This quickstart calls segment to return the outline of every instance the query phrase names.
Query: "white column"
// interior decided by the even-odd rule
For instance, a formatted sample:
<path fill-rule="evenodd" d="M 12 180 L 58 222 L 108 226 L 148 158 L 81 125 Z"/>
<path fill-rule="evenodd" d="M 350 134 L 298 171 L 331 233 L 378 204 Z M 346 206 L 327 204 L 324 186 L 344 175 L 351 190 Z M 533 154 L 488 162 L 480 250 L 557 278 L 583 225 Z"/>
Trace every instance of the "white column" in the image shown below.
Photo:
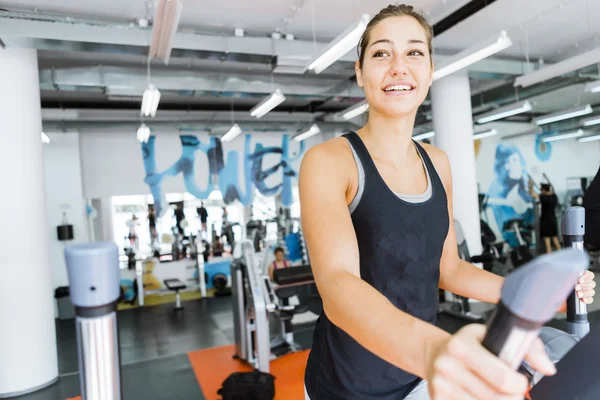
<path fill-rule="evenodd" d="M 101 207 L 98 211 L 98 218 L 96 219 L 101 219 L 102 223 L 102 229 L 103 235 L 101 239 L 106 242 L 115 242 L 114 233 L 112 207 L 112 201 L 110 197 L 104 197 L 100 199 Z M 118 246 L 122 244 L 122 242 L 117 242 Z"/>
<path fill-rule="evenodd" d="M 473 127 L 470 86 L 466 72 L 458 72 L 436 81 L 432 86 L 431 91 L 434 130 L 436 146 L 445 151 L 449 158 L 452 171 L 453 191 L 453 207 L 454 219 L 460 222 L 464 232 L 471 256 L 481 254 L 482 248 L 480 233 L 480 220 L 475 156 L 473 138 Z"/>
<path fill-rule="evenodd" d="M 0 270 L 0 372 L 0 398 L 30 392 L 44 387 L 52 383 L 58 378 L 57 351 L 53 303 L 52 280 L 49 257 L 49 242 L 46 211 L 41 134 L 42 128 L 37 54 L 35 50 L 25 49 L 0 49 L 0 139 L 3 144 L 0 148 L 0 170 L 2 174 L 2 193 L 0 197 L 0 252 L 2 259 Z"/>

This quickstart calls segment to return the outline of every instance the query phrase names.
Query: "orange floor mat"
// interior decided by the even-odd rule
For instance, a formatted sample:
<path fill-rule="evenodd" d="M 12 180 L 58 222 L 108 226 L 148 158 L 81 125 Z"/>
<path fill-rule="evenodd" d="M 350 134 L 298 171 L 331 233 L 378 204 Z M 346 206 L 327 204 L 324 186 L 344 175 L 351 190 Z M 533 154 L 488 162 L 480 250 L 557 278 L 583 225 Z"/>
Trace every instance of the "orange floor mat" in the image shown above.
<path fill-rule="evenodd" d="M 248 364 L 232 358 L 235 351 L 235 345 L 222 346 L 188 353 L 188 357 L 206 400 L 217 400 L 221 398 L 216 394 L 223 381 L 233 372 L 251 371 L 253 369 Z M 270 363 L 272 374 L 276 377 L 275 382 L 276 395 L 274 400 L 304 400 L 304 371 L 310 350 L 306 350 L 279 358 Z"/>

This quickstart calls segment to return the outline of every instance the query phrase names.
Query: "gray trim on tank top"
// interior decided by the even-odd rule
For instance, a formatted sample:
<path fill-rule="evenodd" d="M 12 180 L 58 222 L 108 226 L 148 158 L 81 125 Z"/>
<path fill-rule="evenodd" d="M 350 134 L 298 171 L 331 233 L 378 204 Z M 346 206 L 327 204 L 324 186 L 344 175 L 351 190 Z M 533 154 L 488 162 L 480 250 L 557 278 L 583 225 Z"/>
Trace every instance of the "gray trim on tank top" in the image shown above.
<path fill-rule="evenodd" d="M 358 171 L 358 188 L 357 193 L 348 207 L 351 214 L 355 211 L 363 195 L 365 184 L 365 172 L 362 163 L 351 142 L 347 139 L 353 155 Z M 432 195 L 432 186 L 429 171 L 421 153 L 421 151 L 417 146 L 417 151 L 420 157 L 426 171 L 427 181 L 427 188 L 425 192 L 421 194 L 402 194 L 394 193 L 399 198 L 404 201 L 415 204 L 424 202 L 430 199 Z"/>

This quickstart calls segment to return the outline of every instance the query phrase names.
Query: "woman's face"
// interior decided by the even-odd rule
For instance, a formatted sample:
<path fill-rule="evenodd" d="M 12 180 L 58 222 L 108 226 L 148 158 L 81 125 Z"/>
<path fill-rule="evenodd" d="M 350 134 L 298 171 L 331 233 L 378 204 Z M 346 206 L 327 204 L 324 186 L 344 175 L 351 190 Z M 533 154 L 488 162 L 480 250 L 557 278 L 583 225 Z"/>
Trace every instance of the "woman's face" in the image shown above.
<path fill-rule="evenodd" d="M 508 172 L 509 178 L 515 180 L 521 179 L 523 174 L 523 169 L 519 155 L 516 153 L 512 153 L 509 157 L 507 161 L 506 168 Z"/>
<path fill-rule="evenodd" d="M 275 256 L 276 261 L 281 262 L 284 260 L 284 256 L 283 252 L 277 252 L 276 251 Z"/>
<path fill-rule="evenodd" d="M 432 66 L 425 31 L 418 21 L 408 16 L 387 18 L 376 25 L 371 32 L 369 40 L 364 54 L 363 69 L 356 63 L 357 83 L 363 88 L 370 107 L 383 115 L 392 116 L 400 116 L 415 113 L 426 97 L 432 82 Z"/>

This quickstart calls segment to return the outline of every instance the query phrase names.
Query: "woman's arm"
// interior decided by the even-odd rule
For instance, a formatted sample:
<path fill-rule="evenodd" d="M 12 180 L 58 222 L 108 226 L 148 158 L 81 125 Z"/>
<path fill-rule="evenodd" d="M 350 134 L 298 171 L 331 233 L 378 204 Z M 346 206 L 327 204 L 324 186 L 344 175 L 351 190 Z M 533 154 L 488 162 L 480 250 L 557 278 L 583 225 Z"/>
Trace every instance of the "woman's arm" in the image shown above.
<path fill-rule="evenodd" d="M 499 301 L 504 278 L 479 268 L 459 258 L 453 216 L 453 195 L 451 170 L 449 160 L 444 152 L 431 146 L 427 146 L 428 153 L 431 157 L 438 173 L 443 182 L 446 192 L 448 202 L 449 224 L 449 230 L 444 245 L 440 265 L 440 282 L 439 287 L 461 296 L 490 303 L 495 303 Z"/>
<path fill-rule="evenodd" d="M 349 182 L 349 173 L 343 162 L 343 148 L 339 142 L 331 141 L 311 148 L 303 158 L 299 179 L 302 223 L 316 283 L 323 302 L 324 311 L 330 321 L 343 330 L 369 351 L 399 368 L 421 377 L 426 377 L 428 363 L 441 344 L 449 339 L 449 334 L 396 308 L 386 297 L 360 278 L 360 270 L 358 244 L 345 197 Z"/>

